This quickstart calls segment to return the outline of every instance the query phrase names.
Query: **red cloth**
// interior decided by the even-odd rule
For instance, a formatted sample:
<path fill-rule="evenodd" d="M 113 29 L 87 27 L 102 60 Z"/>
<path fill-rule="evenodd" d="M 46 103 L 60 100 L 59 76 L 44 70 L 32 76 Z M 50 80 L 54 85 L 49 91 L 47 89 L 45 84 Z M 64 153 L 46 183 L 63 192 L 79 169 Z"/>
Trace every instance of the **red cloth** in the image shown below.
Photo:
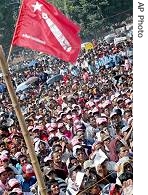
<path fill-rule="evenodd" d="M 12 41 L 12 45 L 19 45 L 17 46 L 25 47 L 39 51 L 55 56 L 63 60 L 68 62 L 75 63 L 80 51 L 81 47 L 81 40 L 78 34 L 80 30 L 79 26 L 74 23 L 68 18 L 64 14 L 51 4 L 44 0 L 24 0 L 19 15 L 15 32 Z"/>

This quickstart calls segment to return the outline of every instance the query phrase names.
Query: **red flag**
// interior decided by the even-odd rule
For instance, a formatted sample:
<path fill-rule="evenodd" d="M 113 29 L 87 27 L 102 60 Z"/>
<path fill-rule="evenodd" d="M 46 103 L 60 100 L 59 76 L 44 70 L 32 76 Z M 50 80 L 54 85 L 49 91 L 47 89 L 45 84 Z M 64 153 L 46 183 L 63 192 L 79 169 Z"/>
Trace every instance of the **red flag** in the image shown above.
<path fill-rule="evenodd" d="M 43 0 L 23 0 L 22 7 L 20 11 L 19 16 L 16 27 L 12 42 L 12 45 L 17 45 L 23 47 L 25 47 L 55 56 L 65 61 L 73 63 L 75 62 L 77 58 L 80 51 L 81 45 L 81 40 L 78 34 L 80 30 L 79 26 L 74 23 L 64 15 L 64 14 L 51 4 Z"/>

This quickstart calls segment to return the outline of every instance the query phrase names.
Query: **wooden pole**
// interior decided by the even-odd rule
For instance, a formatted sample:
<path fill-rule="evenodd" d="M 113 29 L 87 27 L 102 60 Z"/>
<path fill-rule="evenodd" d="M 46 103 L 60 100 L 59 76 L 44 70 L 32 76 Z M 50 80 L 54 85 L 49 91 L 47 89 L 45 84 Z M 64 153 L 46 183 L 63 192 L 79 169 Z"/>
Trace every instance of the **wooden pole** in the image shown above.
<path fill-rule="evenodd" d="M 13 85 L 10 78 L 9 73 L 7 62 L 5 57 L 4 54 L 2 46 L 0 44 L 0 65 L 3 75 L 5 82 L 9 93 L 10 99 L 11 97 L 12 104 L 15 110 L 15 112 L 19 122 L 26 145 L 27 146 L 30 157 L 34 170 L 37 180 L 39 188 L 41 195 L 47 195 L 46 188 L 43 178 L 43 177 L 39 164 L 32 142 L 31 138 L 27 129 L 27 128 L 24 117 L 21 111 L 19 103 L 17 99 L 17 97 L 14 90 Z"/>
<path fill-rule="evenodd" d="M 7 66 L 9 61 L 13 48 L 13 45 L 11 44 L 9 51 L 9 53 L 7 59 Z"/>

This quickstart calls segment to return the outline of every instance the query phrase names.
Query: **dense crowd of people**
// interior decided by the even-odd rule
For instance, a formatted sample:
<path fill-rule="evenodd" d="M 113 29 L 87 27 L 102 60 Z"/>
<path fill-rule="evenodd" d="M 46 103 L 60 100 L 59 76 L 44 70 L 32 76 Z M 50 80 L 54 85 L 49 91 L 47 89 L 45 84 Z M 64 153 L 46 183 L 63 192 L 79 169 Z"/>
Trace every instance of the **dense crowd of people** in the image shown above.
<path fill-rule="evenodd" d="M 28 88 L 16 92 L 26 123 L 43 175 L 47 189 L 49 195 L 115 195 L 132 195 L 133 175 L 133 116 L 132 112 L 133 100 L 133 66 L 132 55 L 133 43 L 131 39 L 115 45 L 104 42 L 93 41 L 94 48 L 90 50 L 82 50 L 75 64 L 70 64 L 49 56 L 43 56 L 38 59 L 34 66 L 30 66 L 22 72 L 15 72 L 10 70 L 13 83 L 15 90 L 23 82 L 32 77 L 37 77 L 36 81 L 30 84 Z M 12 105 L 2 75 L 0 78 L 0 178 L 0 195 L 7 194 L 25 195 L 40 194 L 36 178 L 25 142 L 17 119 Z M 51 75 L 62 75 L 59 80 L 51 84 L 46 84 Z"/>

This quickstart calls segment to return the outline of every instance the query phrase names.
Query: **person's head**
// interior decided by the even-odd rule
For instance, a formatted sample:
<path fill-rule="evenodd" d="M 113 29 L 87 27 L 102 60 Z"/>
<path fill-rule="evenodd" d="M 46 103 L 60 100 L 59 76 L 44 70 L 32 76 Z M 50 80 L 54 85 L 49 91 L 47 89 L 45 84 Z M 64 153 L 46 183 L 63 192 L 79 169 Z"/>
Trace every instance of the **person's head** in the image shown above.
<path fill-rule="evenodd" d="M 115 112 L 112 112 L 110 116 L 112 124 L 114 125 L 112 126 L 116 126 L 121 122 L 121 118 L 122 119 L 120 114 L 118 113 L 116 112 L 118 111 L 113 111 Z"/>
<path fill-rule="evenodd" d="M 66 128 L 64 123 L 59 123 L 58 127 L 59 131 L 59 132 L 63 134 L 65 132 Z"/>
<path fill-rule="evenodd" d="M 101 130 L 107 127 L 108 126 L 108 122 L 106 118 L 98 118 L 96 119 L 97 125 L 99 128 Z"/>
<path fill-rule="evenodd" d="M 86 159 L 87 160 L 88 157 L 87 156 L 84 148 L 80 147 L 82 148 L 77 148 L 76 151 L 76 157 L 78 161 L 83 163 Z"/>
<path fill-rule="evenodd" d="M 44 141 L 40 141 L 39 146 L 39 150 L 42 151 L 46 149 L 46 143 Z"/>
<path fill-rule="evenodd" d="M 82 114 L 82 118 L 84 122 L 87 122 L 89 120 L 89 116 L 87 112 L 85 112 Z"/>
<path fill-rule="evenodd" d="M 132 180 L 133 180 L 133 173 L 131 172 L 126 172 L 122 173 L 119 177 L 119 179 L 122 185 L 125 181 Z"/>
<path fill-rule="evenodd" d="M 5 149 L 6 149 L 6 145 L 5 142 L 1 142 L 0 145 L 0 152 Z"/>
<path fill-rule="evenodd" d="M 50 193 L 50 195 L 59 195 L 60 194 L 60 190 L 59 185 L 57 181 L 53 179 L 53 180 L 50 181 L 50 186 L 48 186 Z"/>
<path fill-rule="evenodd" d="M 108 146 L 111 140 L 110 136 L 105 134 L 102 138 L 102 143 L 103 141 L 104 146 Z"/>
<path fill-rule="evenodd" d="M 118 144 L 116 150 L 117 153 L 120 159 L 121 158 L 128 156 L 129 152 L 129 148 L 128 148 L 122 144 Z"/>
<path fill-rule="evenodd" d="M 98 185 L 97 184 L 95 185 L 91 184 L 93 185 L 90 189 L 89 191 L 91 195 L 100 195 L 101 193 L 101 187 Z"/>
<path fill-rule="evenodd" d="M 27 156 L 22 154 L 22 155 L 19 156 L 18 159 L 19 162 L 22 166 L 28 162 L 27 157 Z"/>
<path fill-rule="evenodd" d="M 2 137 L 6 137 L 6 139 L 9 135 L 9 132 L 8 127 L 4 125 L 0 125 L 0 134 Z"/>
<path fill-rule="evenodd" d="M 96 128 L 97 124 L 96 126 L 96 120 L 94 116 L 90 116 L 89 121 L 91 126 L 95 128 Z"/>
<path fill-rule="evenodd" d="M 26 165 L 25 163 L 22 167 L 23 177 L 26 177 L 24 178 L 29 179 L 33 176 L 35 176 L 35 174 L 33 168 L 31 164 L 26 163 Z"/>
<path fill-rule="evenodd" d="M 127 122 L 132 116 L 132 111 L 130 110 L 125 110 L 124 113 L 124 118 Z"/>
<path fill-rule="evenodd" d="M 6 170 L 5 167 L 1 166 L 0 169 L 0 181 L 5 184 L 8 178 L 8 175 Z"/>
<path fill-rule="evenodd" d="M 43 108 L 40 107 L 38 110 L 39 115 L 43 115 Z"/>
<path fill-rule="evenodd" d="M 15 177 L 15 173 L 14 172 L 10 167 L 7 167 L 5 168 L 8 175 L 8 178 L 11 179 Z"/>
<path fill-rule="evenodd" d="M 36 137 L 40 137 L 40 130 L 38 128 L 34 128 L 32 131 L 32 134 L 34 138 Z"/>
<path fill-rule="evenodd" d="M 108 118 L 110 114 L 110 108 L 109 107 L 105 107 L 104 109 L 104 113 Z"/>
<path fill-rule="evenodd" d="M 97 174 L 101 177 L 105 177 L 106 176 L 108 171 L 107 172 L 107 168 L 105 162 L 101 163 L 97 163 L 96 161 L 95 166 Z"/>
<path fill-rule="evenodd" d="M 123 164 L 123 168 L 124 172 L 129 172 L 133 173 L 133 167 L 131 163 L 130 162 L 126 162 Z"/>
<path fill-rule="evenodd" d="M 10 159 L 9 158 L 5 153 L 4 155 L 0 155 L 0 166 L 2 166 L 6 168 L 9 164 Z"/>
<path fill-rule="evenodd" d="M 60 141 L 59 137 L 54 136 L 54 137 L 51 138 L 48 142 L 49 146 L 51 147 L 60 143 Z"/>
<path fill-rule="evenodd" d="M 83 141 L 85 138 L 85 131 L 83 129 L 79 129 L 76 131 L 76 135 L 78 138 L 78 140 Z"/>
<path fill-rule="evenodd" d="M 62 156 L 62 146 L 59 144 L 57 144 L 53 146 L 52 149 L 53 152 L 59 152 Z"/>
<path fill-rule="evenodd" d="M 74 124 L 73 123 L 72 116 L 69 114 L 67 114 L 66 118 L 67 118 L 66 122 L 70 125 Z"/>
<path fill-rule="evenodd" d="M 13 178 L 11 179 L 9 179 L 8 184 L 9 191 L 10 189 L 11 191 L 15 188 L 21 188 L 21 185 L 17 179 Z"/>
<path fill-rule="evenodd" d="M 73 156 L 72 155 L 69 159 L 69 163 L 68 167 L 71 168 L 73 166 L 78 164 L 77 160 L 78 159 Z"/>
<path fill-rule="evenodd" d="M 51 157 L 53 161 L 53 163 L 54 163 L 58 164 L 62 162 L 62 156 L 59 152 L 55 151 L 53 151 Z"/>
<path fill-rule="evenodd" d="M 103 143 L 100 141 L 96 142 L 92 145 L 92 150 L 95 151 L 96 151 L 102 148 Z"/>
<path fill-rule="evenodd" d="M 118 100 L 117 98 L 117 103 L 119 108 L 123 108 L 125 106 L 124 99 L 120 98 Z"/>
<path fill-rule="evenodd" d="M 56 176 L 54 168 L 47 166 L 49 167 L 44 167 L 43 170 L 43 172 L 45 176 L 45 180 L 48 180 L 46 181 L 50 180 L 55 179 L 55 175 Z"/>
<path fill-rule="evenodd" d="M 24 155 L 28 154 L 27 153 L 27 147 L 25 145 L 21 147 L 21 153 Z"/>
<path fill-rule="evenodd" d="M 20 145 L 21 143 L 21 139 L 22 139 L 20 135 L 15 134 L 14 136 L 13 134 L 12 141 L 15 145 Z"/>

